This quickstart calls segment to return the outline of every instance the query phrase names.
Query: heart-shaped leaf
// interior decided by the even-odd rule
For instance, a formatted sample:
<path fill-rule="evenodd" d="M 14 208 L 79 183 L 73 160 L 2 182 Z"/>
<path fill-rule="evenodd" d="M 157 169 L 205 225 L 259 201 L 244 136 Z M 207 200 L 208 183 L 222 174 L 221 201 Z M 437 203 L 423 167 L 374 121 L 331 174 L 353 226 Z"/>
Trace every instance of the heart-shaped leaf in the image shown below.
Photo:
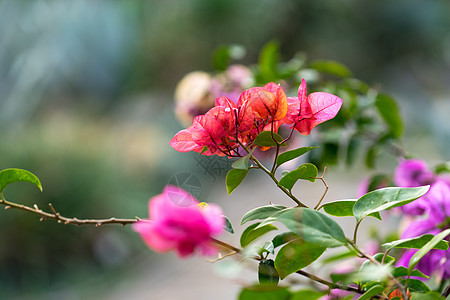
<path fill-rule="evenodd" d="M 257 226 L 261 223 L 255 223 L 246 228 L 242 234 L 240 239 L 240 243 L 242 247 L 245 247 L 258 238 L 263 235 L 271 231 L 276 230 L 277 230 L 277 227 L 273 226 L 274 225 L 269 224 L 259 227 Z"/>
<path fill-rule="evenodd" d="M 307 242 L 301 239 L 295 239 L 284 246 L 280 249 L 275 259 L 275 266 L 282 280 L 287 276 L 309 265 L 316 260 L 323 254 L 326 249 L 327 248 L 316 244 Z"/>
<path fill-rule="evenodd" d="M 324 247 L 338 247 L 346 244 L 347 242 L 346 238 L 342 229 L 334 220 L 319 212 L 308 208 L 298 207 L 286 209 L 265 220 L 266 224 L 271 222 L 278 221 L 282 223 L 290 230 L 304 240 L 308 242 L 317 244 Z"/>
<path fill-rule="evenodd" d="M 391 187 L 380 189 L 367 193 L 357 200 L 353 207 L 353 214 L 356 218 L 359 221 L 370 214 L 395 207 L 405 205 L 422 196 L 429 190 L 429 186 L 424 186 L 420 187 L 408 188 Z"/>
<path fill-rule="evenodd" d="M 329 215 L 340 217 L 353 216 L 353 207 L 356 202 L 356 200 L 341 200 L 337 201 L 324 204 L 322 207 L 326 213 L 331 214 Z M 381 216 L 379 212 L 375 212 L 369 215 L 370 216 L 371 216 L 381 220 Z"/>
<path fill-rule="evenodd" d="M 233 169 L 237 169 L 248 170 L 249 168 L 249 162 L 253 152 L 256 148 L 254 148 L 245 156 L 240 158 L 233 162 L 231 166 Z"/>
<path fill-rule="evenodd" d="M 248 173 L 248 170 L 242 169 L 232 169 L 227 173 L 226 180 L 226 186 L 228 195 L 232 193 L 242 182 L 245 178 Z"/>
<path fill-rule="evenodd" d="M 306 163 L 304 164 L 303 164 L 295 170 L 292 171 L 288 173 L 281 178 L 279 182 L 280 185 L 285 187 L 289 190 L 292 190 L 293 187 L 296 182 L 300 179 L 307 180 L 313 182 L 315 182 L 315 178 L 317 177 L 318 171 L 317 167 L 314 165 L 310 163 Z"/>
<path fill-rule="evenodd" d="M 282 210 L 286 208 L 285 206 L 275 205 L 266 205 L 268 206 L 264 206 L 253 209 L 247 212 L 243 217 L 241 221 L 241 225 L 245 224 L 246 222 L 258 219 L 265 219 Z"/>

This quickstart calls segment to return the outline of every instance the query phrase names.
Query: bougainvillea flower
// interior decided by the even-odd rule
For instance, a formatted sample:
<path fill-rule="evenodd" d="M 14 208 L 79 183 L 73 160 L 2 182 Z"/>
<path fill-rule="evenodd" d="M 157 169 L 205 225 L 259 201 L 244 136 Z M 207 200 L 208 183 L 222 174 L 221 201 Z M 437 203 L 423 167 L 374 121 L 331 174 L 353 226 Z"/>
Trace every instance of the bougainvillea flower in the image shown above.
<path fill-rule="evenodd" d="M 450 264 L 450 252 L 448 251 L 433 249 L 422 258 L 416 266 L 417 269 L 428 276 L 435 275 L 445 280 L 450 278 L 450 270 L 448 267 Z M 407 268 L 409 266 L 409 262 L 412 257 L 418 250 L 407 250 L 399 260 L 396 266 L 403 266 Z M 426 280 L 426 278 L 418 278 L 416 279 L 422 280 Z"/>
<path fill-rule="evenodd" d="M 302 80 L 298 90 L 298 97 L 288 97 L 287 101 L 288 103 L 288 108 L 286 116 L 284 120 L 288 124 L 292 124 L 301 134 L 306 135 L 310 134 L 311 130 L 317 125 L 335 117 L 342 105 L 342 99 L 332 94 L 323 92 L 315 92 L 307 96 L 307 90 L 306 81 Z"/>
<path fill-rule="evenodd" d="M 395 289 L 397 290 L 392 291 L 389 295 L 389 299 L 392 299 L 398 297 L 402 300 L 403 300 L 403 296 L 399 288 Z M 408 289 L 406 292 L 406 296 L 409 297 L 411 296 L 411 294 Z"/>
<path fill-rule="evenodd" d="M 194 151 L 204 155 L 237 156 L 242 156 L 239 152 L 240 144 L 252 148 L 254 140 L 262 131 L 272 131 L 277 133 L 280 126 L 285 123 L 291 124 L 303 134 L 309 134 L 312 128 L 318 124 L 334 117 L 340 108 L 342 100 L 336 96 L 326 93 L 316 93 L 306 96 L 306 84 L 304 80 L 300 86 L 298 98 L 289 98 L 289 103 L 285 93 L 279 84 L 269 83 L 262 87 L 251 88 L 242 92 L 237 103 L 226 97 L 217 97 L 215 106 L 203 115 L 195 116 L 192 126 L 177 133 L 169 143 L 176 150 L 181 152 Z M 271 147 L 260 147 L 264 150 Z"/>
<path fill-rule="evenodd" d="M 394 183 L 400 187 L 416 187 L 430 184 L 432 186 L 426 195 L 430 195 L 433 191 L 437 191 L 433 187 L 434 182 L 438 179 L 428 167 L 424 161 L 419 159 L 410 159 L 408 160 L 402 159 L 398 165 L 394 172 Z M 422 215 L 429 212 L 430 206 L 433 197 L 424 196 L 400 208 L 405 214 L 412 215 Z"/>
<path fill-rule="evenodd" d="M 287 99 L 286 95 L 280 85 L 273 83 L 267 83 L 263 88 L 257 87 L 249 89 L 243 92 L 240 97 L 238 103 L 242 103 L 248 101 L 249 105 L 253 111 L 258 117 L 262 119 L 266 119 L 270 117 L 274 120 L 279 120 L 283 119 L 287 112 Z"/>
<path fill-rule="evenodd" d="M 224 226 L 224 220 L 221 209 L 217 206 L 213 204 L 205 205 L 199 205 L 198 201 L 188 193 L 178 187 L 169 185 L 164 189 L 163 193 L 150 199 L 149 204 L 149 211 L 150 219 L 146 220 L 141 220 L 133 225 L 133 229 L 140 234 L 141 237 L 150 248 L 157 252 L 164 252 L 175 250 L 180 257 L 185 257 L 192 254 L 197 251 L 202 255 L 213 255 L 218 252 L 211 240 L 212 236 L 220 234 L 223 230 Z"/>
<path fill-rule="evenodd" d="M 192 136 L 193 126 L 191 126 L 186 129 L 179 131 L 172 139 L 169 144 L 176 150 L 180 152 L 187 152 L 192 151 L 200 153 L 204 155 L 210 156 L 215 154 L 222 156 L 225 155 L 217 151 L 217 147 L 213 147 L 211 149 L 202 145 L 197 144 L 194 140 Z"/>
<path fill-rule="evenodd" d="M 397 167 L 394 173 L 394 181 L 397 186 L 402 187 L 414 187 L 431 184 L 434 180 L 434 176 L 432 171 L 428 167 L 426 163 L 422 160 L 418 159 L 411 159 L 407 160 L 402 160 Z"/>
<path fill-rule="evenodd" d="M 402 234 L 401 238 L 410 238 L 419 236 L 427 233 L 436 235 L 442 230 L 450 227 L 450 223 L 448 219 L 450 215 L 450 187 L 445 180 L 437 180 L 431 187 L 428 193 L 420 199 L 425 206 L 424 211 L 426 211 L 426 218 L 412 221 Z M 445 279 L 450 278 L 450 254 L 450 250 L 432 250 L 418 263 L 417 268 L 427 275 L 438 273 L 437 275 Z M 407 250 L 397 264 L 407 267 L 410 259 L 417 250 Z"/>

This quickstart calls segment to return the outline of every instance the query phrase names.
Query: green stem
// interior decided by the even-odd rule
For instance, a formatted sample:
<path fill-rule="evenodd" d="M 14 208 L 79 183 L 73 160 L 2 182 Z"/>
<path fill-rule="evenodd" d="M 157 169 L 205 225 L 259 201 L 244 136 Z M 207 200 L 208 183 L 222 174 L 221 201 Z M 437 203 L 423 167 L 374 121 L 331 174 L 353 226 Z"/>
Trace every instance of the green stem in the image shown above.
<path fill-rule="evenodd" d="M 362 220 L 362 219 L 358 221 L 357 221 L 354 232 L 353 238 L 353 242 L 356 243 L 357 236 L 357 232 L 360 224 Z"/>
<path fill-rule="evenodd" d="M 252 155 L 251 157 L 252 161 L 272 179 L 276 184 L 278 188 L 279 188 L 297 204 L 297 206 L 302 207 L 308 207 L 304 204 L 299 200 L 287 189 L 279 184 L 279 182 L 276 178 L 273 173 L 272 173 L 266 168 Z"/>
<path fill-rule="evenodd" d="M 299 270 L 295 272 L 310 279 L 311 280 L 315 281 L 327 286 L 331 289 L 338 289 L 352 292 L 356 293 L 363 294 L 366 292 L 364 291 L 353 287 L 341 285 L 328 281 L 319 277 L 315 275 L 302 270 Z M 372 297 L 375 299 L 387 299 L 386 297 L 377 295 Z"/>
<path fill-rule="evenodd" d="M 279 189 L 280 189 L 288 196 L 300 207 L 308 207 L 299 200 L 287 189 L 279 184 L 279 182 L 276 178 L 274 174 L 265 167 L 257 158 L 252 155 L 251 154 L 250 159 L 274 181 Z M 248 153 L 250 153 L 250 150 L 246 147 L 240 142 L 239 141 L 240 146 Z"/>

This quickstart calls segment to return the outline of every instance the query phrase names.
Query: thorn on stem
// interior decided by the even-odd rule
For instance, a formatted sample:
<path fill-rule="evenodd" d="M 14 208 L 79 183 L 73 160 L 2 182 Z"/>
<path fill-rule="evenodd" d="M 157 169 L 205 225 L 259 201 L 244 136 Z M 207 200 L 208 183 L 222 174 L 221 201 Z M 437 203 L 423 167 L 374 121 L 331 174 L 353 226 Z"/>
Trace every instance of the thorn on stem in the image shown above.
<path fill-rule="evenodd" d="M 5 206 L 5 208 L 3 209 L 7 210 L 11 208 L 11 206 Z"/>

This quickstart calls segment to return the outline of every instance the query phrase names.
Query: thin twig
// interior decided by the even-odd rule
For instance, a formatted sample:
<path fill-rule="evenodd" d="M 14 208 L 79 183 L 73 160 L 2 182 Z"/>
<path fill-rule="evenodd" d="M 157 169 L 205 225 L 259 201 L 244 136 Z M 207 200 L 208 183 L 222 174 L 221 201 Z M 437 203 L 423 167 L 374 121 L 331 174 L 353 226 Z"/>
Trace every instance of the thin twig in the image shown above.
<path fill-rule="evenodd" d="M 120 224 L 123 226 L 134 223 L 141 219 L 137 217 L 134 219 L 121 219 L 112 217 L 107 219 L 79 219 L 75 217 L 71 218 L 62 216 L 56 211 L 51 203 L 49 203 L 49 206 L 52 212 L 52 213 L 41 210 L 36 204 L 32 207 L 27 206 L 8 201 L 4 199 L 0 199 L 0 205 L 4 205 L 6 209 L 14 208 L 32 213 L 42 217 L 40 219 L 41 221 L 51 219 L 55 220 L 59 223 L 67 224 L 82 225 L 93 225 L 97 227 L 106 224 Z"/>
<path fill-rule="evenodd" d="M 325 165 L 323 173 L 321 177 L 316 177 L 313 179 L 320 179 L 323 183 L 325 186 L 325 190 L 322 196 L 319 201 L 314 208 L 314 210 L 318 210 L 318 208 L 322 202 L 324 198 L 327 193 L 329 188 L 327 184 L 324 179 L 324 176 L 326 171 L 326 167 Z"/>
<path fill-rule="evenodd" d="M 313 274 L 307 272 L 303 270 L 299 270 L 295 272 L 310 279 L 311 280 L 315 281 L 327 286 L 331 289 L 339 289 L 356 293 L 360 294 L 364 294 L 366 291 L 356 288 L 348 286 L 346 286 L 338 284 L 328 281 Z M 377 299 L 389 299 L 386 297 L 377 295 L 372 297 L 372 298 Z"/>

